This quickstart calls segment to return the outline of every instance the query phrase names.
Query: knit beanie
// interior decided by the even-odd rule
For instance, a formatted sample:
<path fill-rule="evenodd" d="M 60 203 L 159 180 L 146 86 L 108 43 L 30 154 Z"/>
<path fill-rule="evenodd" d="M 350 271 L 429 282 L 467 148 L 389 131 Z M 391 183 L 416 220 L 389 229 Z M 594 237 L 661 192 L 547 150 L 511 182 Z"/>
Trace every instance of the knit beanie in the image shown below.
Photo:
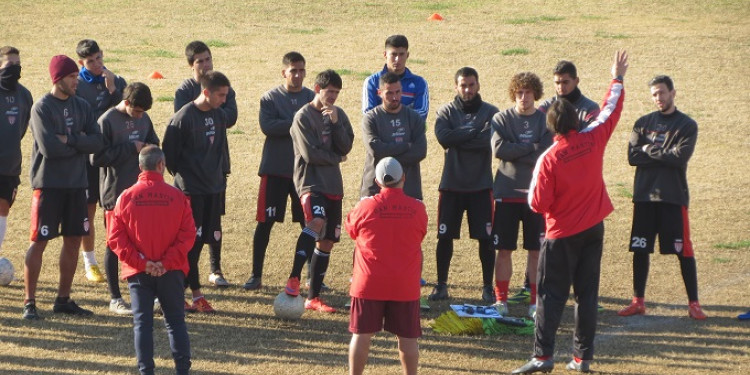
<path fill-rule="evenodd" d="M 75 61 L 65 55 L 55 55 L 51 60 L 49 66 L 49 71 L 53 84 L 57 83 L 59 81 L 66 76 L 72 73 L 78 73 L 78 68 Z"/>

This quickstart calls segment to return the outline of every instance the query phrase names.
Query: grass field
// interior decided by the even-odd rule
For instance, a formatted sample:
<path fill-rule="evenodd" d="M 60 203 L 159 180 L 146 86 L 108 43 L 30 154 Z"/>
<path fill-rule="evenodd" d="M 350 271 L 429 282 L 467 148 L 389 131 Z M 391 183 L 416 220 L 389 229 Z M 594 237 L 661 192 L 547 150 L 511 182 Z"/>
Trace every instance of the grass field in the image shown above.
<path fill-rule="evenodd" d="M 332 67 L 342 73 L 345 85 L 337 103 L 347 112 L 355 128 L 355 147 L 342 167 L 346 186 L 345 213 L 356 203 L 364 155 L 360 127 L 361 85 L 369 73 L 382 68 L 383 39 L 397 32 L 409 36 L 411 57 L 407 65 L 430 83 L 431 114 L 428 120 L 428 157 L 423 163 L 423 186 L 431 227 L 424 244 L 426 280 L 435 281 L 435 262 L 437 189 L 444 157 L 433 133 L 434 111 L 453 98 L 453 73 L 466 64 L 479 70 L 483 99 L 503 109 L 512 106 L 505 91 L 512 73 L 528 70 L 538 73 L 546 85 L 545 98 L 553 94 L 551 69 L 560 58 L 577 63 L 583 93 L 599 102 L 607 86 L 612 53 L 617 48 L 627 48 L 632 59 L 625 83 L 627 93 L 623 115 L 605 156 L 605 176 L 616 210 L 607 220 L 600 295 L 606 311 L 599 315 L 595 369 L 602 374 L 750 374 L 750 325 L 734 318 L 750 307 L 750 196 L 746 187 L 749 178 L 750 119 L 748 64 L 750 57 L 750 2 L 745 0 L 621 1 L 398 1 L 273 2 L 259 1 L 113 1 L 83 2 L 18 0 L 2 2 L 5 22 L 0 23 L 0 45 L 13 45 L 21 50 L 24 84 L 38 100 L 51 87 L 47 63 L 54 54 L 74 55 L 78 39 L 95 38 L 103 49 L 106 67 L 128 80 L 147 82 L 156 99 L 150 115 L 161 137 L 171 114 L 174 89 L 191 74 L 183 56 L 184 45 L 197 38 L 211 44 L 216 69 L 228 75 L 237 94 L 240 120 L 229 136 L 233 164 L 224 227 L 223 270 L 234 286 L 226 290 L 204 289 L 219 315 L 189 315 L 194 374 L 342 374 L 347 372 L 348 316 L 306 313 L 301 321 L 287 322 L 274 319 L 271 304 L 287 277 L 299 226 L 288 220 L 274 229 L 268 251 L 262 292 L 250 293 L 239 287 L 249 277 L 258 182 L 257 171 L 263 139 L 257 123 L 259 98 L 263 92 L 281 83 L 280 56 L 293 49 L 307 57 L 308 85 L 319 71 Z M 627 250 L 630 227 L 633 168 L 627 165 L 626 144 L 634 120 L 653 110 L 646 82 L 656 74 L 670 74 L 676 82 L 678 108 L 699 122 L 699 140 L 688 171 L 691 194 L 692 235 L 697 254 L 699 291 L 708 320 L 700 323 L 687 318 L 687 301 L 675 257 L 653 256 L 647 295 L 648 316 L 621 318 L 614 313 L 628 302 L 632 293 L 631 257 Z M 106 286 L 87 282 L 79 266 L 72 295 L 80 305 L 95 310 L 96 317 L 80 320 L 51 314 L 57 283 L 60 239 L 49 243 L 36 300 L 44 321 L 22 321 L 23 281 L 0 289 L 0 374 L 131 374 L 136 372 L 130 318 L 109 315 Z M 440 302 L 424 318 L 419 372 L 426 374 L 503 374 L 522 364 L 532 352 L 531 336 L 442 336 L 430 330 L 429 323 L 448 308 L 448 302 Z M 9 220 L 9 229 L 1 254 L 11 259 L 20 279 L 28 237 L 30 192 L 28 174 L 31 133 L 25 137 L 22 183 Z M 450 278 L 453 302 L 479 303 L 481 282 L 476 246 L 466 232 L 457 243 Z M 326 283 L 335 289 L 325 297 L 335 306 L 345 305 L 353 245 L 345 235 L 334 251 Z M 375 338 L 366 374 L 394 374 L 400 372 L 394 338 L 383 333 Z M 571 353 L 572 309 L 568 308 L 559 332 L 556 358 L 560 374 Z M 172 373 L 166 331 L 158 320 L 155 331 L 158 374 Z M 522 283 L 525 254 L 515 255 L 512 287 Z M 146 78 L 155 69 L 167 77 L 161 81 Z M 97 259 L 102 260 L 104 238 L 98 236 Z M 446 18 L 443 22 L 426 21 L 436 11 Z M 205 249 L 201 269 L 205 280 L 208 263 Z M 526 306 L 511 309 L 512 314 L 523 315 Z"/>

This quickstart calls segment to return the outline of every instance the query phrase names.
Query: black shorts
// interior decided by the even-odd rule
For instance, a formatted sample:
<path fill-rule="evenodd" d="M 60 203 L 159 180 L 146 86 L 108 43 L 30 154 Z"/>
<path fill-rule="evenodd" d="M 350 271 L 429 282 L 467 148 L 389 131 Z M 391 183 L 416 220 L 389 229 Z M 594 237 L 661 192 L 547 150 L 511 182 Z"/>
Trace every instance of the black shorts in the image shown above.
<path fill-rule="evenodd" d="M 486 190 L 477 192 L 464 192 L 440 191 L 438 209 L 438 238 L 459 239 L 462 220 L 464 211 L 466 211 L 469 228 L 470 238 L 475 239 L 490 239 L 492 234 L 492 223 L 494 206 L 493 201 L 492 190 Z"/>
<path fill-rule="evenodd" d="M 273 221 L 278 222 L 283 222 L 285 217 L 286 207 L 288 197 L 291 201 L 291 210 L 293 222 L 304 222 L 304 213 L 292 179 L 284 177 L 268 175 L 262 175 L 260 187 L 258 194 L 256 220 L 259 222 Z"/>
<path fill-rule="evenodd" d="M 516 250 L 519 228 L 519 221 L 523 226 L 523 248 L 532 251 L 539 251 L 545 235 L 544 226 L 544 220 L 541 214 L 533 212 L 527 203 L 523 202 L 503 202 L 497 199 L 496 204 L 493 231 L 493 238 L 495 249 L 500 250 Z"/>
<path fill-rule="evenodd" d="M 86 190 L 86 198 L 87 204 L 94 204 L 100 201 L 100 187 L 99 183 L 100 175 L 100 167 L 94 167 L 89 163 L 87 163 L 87 169 L 88 187 Z"/>
<path fill-rule="evenodd" d="M 205 244 L 217 243 L 221 240 L 222 234 L 221 223 L 222 209 L 222 193 L 200 195 L 188 195 L 196 228 L 196 241 Z"/>
<path fill-rule="evenodd" d="M 88 218 L 85 189 L 42 189 L 33 189 L 31 211 L 30 240 L 34 242 L 51 240 L 59 235 L 66 236 L 84 236 L 89 234 L 90 225 Z"/>
<path fill-rule="evenodd" d="M 324 239 L 339 243 L 341 231 L 342 211 L 342 199 L 337 199 L 322 194 L 314 193 L 307 193 L 301 197 L 300 202 L 303 210 L 306 224 L 316 218 L 321 218 L 325 220 L 325 223 L 320 240 Z"/>
<path fill-rule="evenodd" d="M 3 199 L 9 202 L 9 206 L 13 205 L 17 192 L 17 188 L 20 184 L 20 176 L 4 176 L 0 175 L 0 199 Z"/>
<path fill-rule="evenodd" d="M 688 214 L 687 207 L 679 205 L 659 202 L 635 202 L 634 206 L 630 245 L 630 251 L 635 252 L 653 253 L 655 238 L 658 233 L 660 254 L 681 254 L 685 257 L 693 257 L 694 253 L 690 236 Z"/>

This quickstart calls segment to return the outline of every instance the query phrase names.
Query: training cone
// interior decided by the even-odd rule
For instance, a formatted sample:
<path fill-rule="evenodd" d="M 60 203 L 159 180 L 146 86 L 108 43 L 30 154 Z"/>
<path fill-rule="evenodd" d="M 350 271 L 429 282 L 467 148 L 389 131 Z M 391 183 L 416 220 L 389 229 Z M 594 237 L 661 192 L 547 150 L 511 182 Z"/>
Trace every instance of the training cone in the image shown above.
<path fill-rule="evenodd" d="M 156 71 L 153 71 L 149 76 L 149 78 L 154 79 L 163 79 L 164 77 L 160 72 Z"/>
<path fill-rule="evenodd" d="M 433 21 L 441 21 L 445 19 L 441 16 L 441 15 L 437 13 L 433 13 L 432 15 L 428 17 L 428 20 Z"/>

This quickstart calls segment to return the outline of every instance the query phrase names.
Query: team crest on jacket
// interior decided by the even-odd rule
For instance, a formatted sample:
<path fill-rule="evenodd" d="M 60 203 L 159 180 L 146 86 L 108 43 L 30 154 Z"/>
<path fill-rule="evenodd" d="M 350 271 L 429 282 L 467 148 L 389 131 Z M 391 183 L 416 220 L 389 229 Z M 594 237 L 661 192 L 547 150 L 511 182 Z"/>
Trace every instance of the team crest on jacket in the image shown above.
<path fill-rule="evenodd" d="M 13 106 L 7 111 L 6 112 L 7 120 L 10 125 L 14 125 L 16 121 L 17 117 L 19 113 L 19 107 L 17 106 Z"/>
<path fill-rule="evenodd" d="M 680 239 L 676 239 L 674 243 L 674 248 L 677 253 L 681 253 L 683 249 L 683 241 Z"/>

